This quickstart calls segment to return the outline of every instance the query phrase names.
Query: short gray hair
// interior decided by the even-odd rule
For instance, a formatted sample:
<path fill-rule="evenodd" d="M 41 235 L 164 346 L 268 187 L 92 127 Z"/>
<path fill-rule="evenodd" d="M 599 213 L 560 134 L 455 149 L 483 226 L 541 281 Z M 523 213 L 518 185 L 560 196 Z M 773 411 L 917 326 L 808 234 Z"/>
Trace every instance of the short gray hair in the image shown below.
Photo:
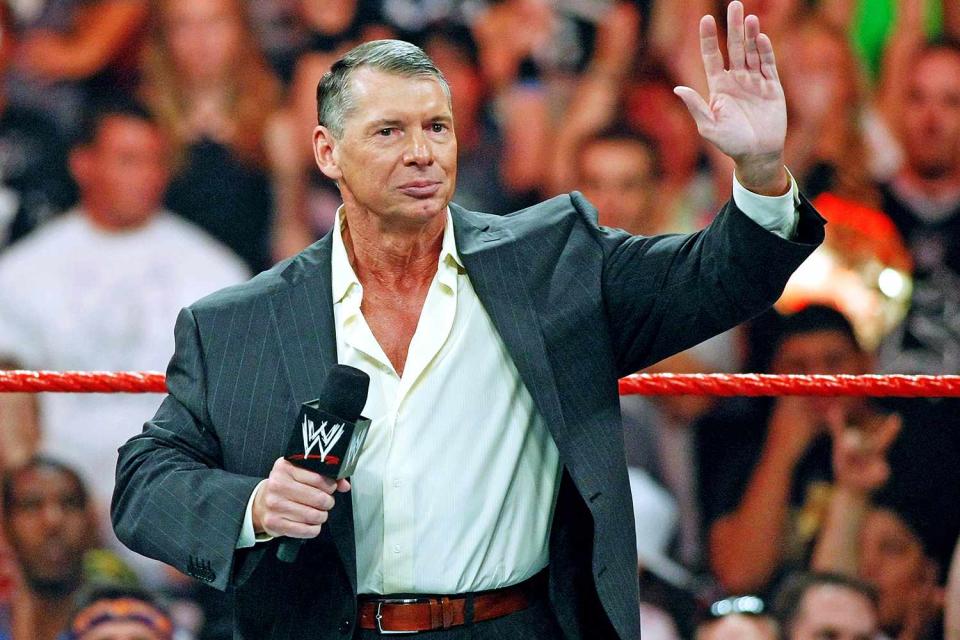
<path fill-rule="evenodd" d="M 354 101 L 350 89 L 350 77 L 354 70 L 365 67 L 406 77 L 427 77 L 436 79 L 440 83 L 449 104 L 451 99 L 450 87 L 443 75 L 422 49 L 408 42 L 397 40 L 377 40 L 362 44 L 354 48 L 333 64 L 331 68 L 319 81 L 316 91 L 318 123 L 328 128 L 335 139 L 343 135 L 345 117 L 354 109 Z"/>

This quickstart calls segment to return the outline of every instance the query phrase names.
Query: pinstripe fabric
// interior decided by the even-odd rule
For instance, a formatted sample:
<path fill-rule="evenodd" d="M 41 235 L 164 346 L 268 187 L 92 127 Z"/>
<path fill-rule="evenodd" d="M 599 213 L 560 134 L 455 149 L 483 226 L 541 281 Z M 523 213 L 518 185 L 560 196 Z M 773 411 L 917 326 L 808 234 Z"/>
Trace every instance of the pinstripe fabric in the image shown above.
<path fill-rule="evenodd" d="M 616 378 L 706 339 L 763 310 L 777 298 L 789 275 L 823 238 L 822 219 L 802 200 L 796 243 L 767 232 L 730 204 L 706 231 L 691 236 L 635 237 L 597 227 L 595 210 L 575 192 L 503 218 L 470 212 L 451 204 L 459 253 L 472 282 L 555 439 L 564 469 L 550 537 L 550 601 L 557 620 L 567 638 L 636 638 L 639 633 L 634 529 L 620 426 Z M 142 433 L 121 447 L 113 509 L 116 534 L 132 548 L 199 576 L 218 588 L 236 588 L 238 638 L 335 638 L 350 635 L 355 627 L 356 570 L 350 494 L 341 495 L 321 536 L 304 545 L 297 565 L 283 567 L 274 557 L 276 542 L 234 552 L 249 493 L 281 454 L 301 402 L 315 397 L 326 370 L 336 359 L 330 287 L 330 236 L 295 257 L 245 284 L 216 293 L 181 312 L 176 328 L 177 350 L 168 370 L 169 395 Z"/>

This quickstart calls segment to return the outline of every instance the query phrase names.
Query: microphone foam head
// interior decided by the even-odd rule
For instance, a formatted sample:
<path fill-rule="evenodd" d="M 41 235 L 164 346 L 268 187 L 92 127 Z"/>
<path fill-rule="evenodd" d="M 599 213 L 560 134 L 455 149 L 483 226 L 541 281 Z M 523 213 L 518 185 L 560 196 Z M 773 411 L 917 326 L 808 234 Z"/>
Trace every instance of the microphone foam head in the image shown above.
<path fill-rule="evenodd" d="M 356 422 L 360 416 L 366 403 L 370 380 L 368 374 L 356 368 L 347 365 L 337 364 L 330 369 L 324 382 L 320 396 L 323 403 L 331 413 L 350 422 Z"/>

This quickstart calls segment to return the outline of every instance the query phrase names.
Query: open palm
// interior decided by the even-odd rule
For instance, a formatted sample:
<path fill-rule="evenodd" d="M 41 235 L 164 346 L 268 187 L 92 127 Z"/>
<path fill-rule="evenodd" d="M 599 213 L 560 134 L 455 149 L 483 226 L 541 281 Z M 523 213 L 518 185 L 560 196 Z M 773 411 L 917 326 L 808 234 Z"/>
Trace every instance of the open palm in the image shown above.
<path fill-rule="evenodd" d="M 710 95 L 708 101 L 688 86 L 675 87 L 675 93 L 682 99 L 695 120 L 701 135 L 738 163 L 773 161 L 779 163 L 783 152 L 787 121 L 784 94 L 778 75 L 772 44 L 768 36 L 760 32 L 758 17 L 751 15 L 744 18 L 743 4 L 736 0 L 727 7 L 729 69 L 725 68 L 720 48 L 717 26 L 712 16 L 704 16 L 700 22 L 700 36 L 701 52 Z"/>

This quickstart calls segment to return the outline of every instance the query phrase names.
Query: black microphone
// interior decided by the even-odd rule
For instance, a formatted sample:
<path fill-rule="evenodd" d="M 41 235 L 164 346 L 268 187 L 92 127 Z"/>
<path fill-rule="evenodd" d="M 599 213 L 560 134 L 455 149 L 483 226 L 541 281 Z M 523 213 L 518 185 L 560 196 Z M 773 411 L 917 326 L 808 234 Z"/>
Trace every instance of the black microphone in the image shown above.
<path fill-rule="evenodd" d="M 337 364 L 331 368 L 324 382 L 319 399 L 303 403 L 289 442 L 285 459 L 297 466 L 337 480 L 350 476 L 355 469 L 358 455 L 366 436 L 370 421 L 360 415 L 366 403 L 370 380 L 368 374 L 356 368 L 346 365 Z M 287 538 L 283 540 L 277 550 L 277 558 L 288 563 L 294 562 L 304 539 Z"/>

